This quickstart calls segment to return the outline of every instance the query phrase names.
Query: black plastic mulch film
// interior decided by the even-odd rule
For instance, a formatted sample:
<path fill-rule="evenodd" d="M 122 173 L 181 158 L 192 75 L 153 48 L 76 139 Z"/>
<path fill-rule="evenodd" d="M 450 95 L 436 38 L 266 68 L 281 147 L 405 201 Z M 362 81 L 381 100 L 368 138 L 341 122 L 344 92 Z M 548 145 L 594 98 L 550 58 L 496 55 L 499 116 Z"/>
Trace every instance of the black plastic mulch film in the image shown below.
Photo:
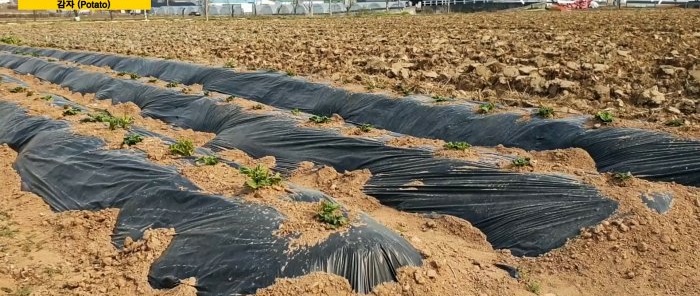
<path fill-rule="evenodd" d="M 616 202 L 603 198 L 595 188 L 567 176 L 517 173 L 501 170 L 485 162 L 474 162 L 433 158 L 429 151 L 394 148 L 373 140 L 345 137 L 329 131 L 297 127 L 291 119 L 250 113 L 230 104 L 223 104 L 207 98 L 155 87 L 128 80 L 116 79 L 104 74 L 88 72 L 30 57 L 11 55 L 0 55 L 0 65 L 24 73 L 30 73 L 42 79 L 64 86 L 81 93 L 95 93 L 98 98 L 111 99 L 115 102 L 132 102 L 141 108 L 144 115 L 160 119 L 180 127 L 218 134 L 208 145 L 211 149 L 232 148 L 239 149 L 254 157 L 274 156 L 281 171 L 292 169 L 302 160 L 331 166 L 340 171 L 362 169 L 369 169 L 373 176 L 363 190 L 385 205 L 410 212 L 448 214 L 468 220 L 485 233 L 489 242 L 497 248 L 507 248 L 517 255 L 538 255 L 565 244 L 567 238 L 579 234 L 579 229 L 596 224 L 611 215 L 617 207 Z M 423 185 L 415 185 L 418 180 Z"/>
<path fill-rule="evenodd" d="M 198 295 L 249 294 L 273 283 L 275 278 L 300 276 L 315 271 L 330 272 L 347 278 L 356 291 L 366 293 L 379 283 L 395 280 L 397 269 L 405 265 L 421 265 L 421 256 L 405 239 L 365 215 L 361 216 L 360 224 L 343 233 L 334 234 L 317 246 L 286 253 L 290 240 L 273 234 L 284 220 L 283 216 L 273 208 L 246 202 L 239 198 L 229 198 L 202 193 L 193 183 L 178 174 L 177 169 L 152 164 L 140 153 L 124 150 L 105 150 L 105 143 L 97 138 L 74 135 L 66 122 L 28 116 L 21 108 L 13 104 L 0 101 L 0 143 L 6 143 L 18 152 L 15 168 L 21 176 L 23 188 L 39 195 L 55 210 L 96 210 L 108 208 L 121 208 L 113 236 L 115 246 L 122 248 L 125 237 L 141 238 L 145 230 L 151 228 L 174 228 L 177 233 L 167 250 L 153 264 L 149 273 L 149 282 L 156 288 L 170 288 L 178 284 L 180 279 L 196 277 Z M 318 192 L 296 188 L 289 198 L 296 200 L 318 201 L 326 196 Z"/>
<path fill-rule="evenodd" d="M 117 71 L 128 72 L 186 84 L 202 84 L 204 89 L 242 97 L 277 107 L 291 109 L 296 108 L 306 112 L 323 115 L 338 114 L 348 121 L 358 123 L 370 123 L 379 128 L 419 137 L 436 138 L 448 141 L 466 141 L 477 146 L 494 146 L 499 144 L 531 150 L 547 150 L 577 147 L 586 150 L 595 161 L 599 170 L 605 172 L 629 172 L 638 177 L 661 181 L 673 181 L 681 184 L 700 186 L 700 141 L 679 139 L 667 134 L 627 128 L 611 128 L 591 129 L 585 128 L 584 123 L 590 118 L 582 117 L 563 119 L 543 119 L 535 116 L 527 121 L 521 121 L 522 115 L 507 113 L 484 115 L 475 113 L 474 105 L 439 106 L 429 105 L 409 98 L 398 100 L 375 94 L 352 93 L 320 84 L 312 83 L 277 73 L 238 73 L 231 70 L 172 61 L 94 53 L 68 51 L 4 45 L 0 49 L 41 55 L 88 65 L 107 66 Z"/>

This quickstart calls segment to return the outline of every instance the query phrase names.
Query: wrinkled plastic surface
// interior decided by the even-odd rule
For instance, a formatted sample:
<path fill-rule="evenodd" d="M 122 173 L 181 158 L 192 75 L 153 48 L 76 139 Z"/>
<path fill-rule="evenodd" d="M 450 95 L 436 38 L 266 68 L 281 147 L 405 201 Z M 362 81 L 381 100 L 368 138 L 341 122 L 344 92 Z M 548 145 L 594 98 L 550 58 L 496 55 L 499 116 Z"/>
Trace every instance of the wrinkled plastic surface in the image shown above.
<path fill-rule="evenodd" d="M 595 188 L 566 176 L 508 172 L 499 169 L 488 161 L 473 162 L 433 158 L 429 151 L 389 147 L 378 141 L 343 136 L 326 130 L 297 127 L 295 122 L 287 118 L 246 112 L 238 107 L 198 96 L 188 95 L 139 83 L 131 80 L 124 80 L 23 56 L 0 55 L 0 65 L 24 73 L 31 73 L 38 77 L 83 93 L 95 93 L 98 98 L 109 98 L 116 102 L 133 102 L 141 108 L 144 115 L 160 119 L 178 126 L 218 134 L 208 145 L 212 149 L 239 149 L 254 157 L 274 156 L 280 170 L 290 170 L 303 160 L 334 167 L 338 171 L 368 169 L 374 174 L 363 190 L 386 205 L 410 212 L 451 214 L 469 221 L 485 233 L 489 241 L 497 248 L 507 248 L 517 255 L 538 255 L 565 244 L 567 238 L 577 235 L 580 229 L 596 224 L 613 213 L 617 206 L 616 202 L 603 198 Z M 424 185 L 412 185 L 419 181 Z"/>
<path fill-rule="evenodd" d="M 102 54 L 10 46 L 0 46 L 0 49 L 30 52 L 89 65 L 108 66 L 118 71 L 138 73 L 142 76 L 151 76 L 170 81 L 176 81 L 186 84 L 202 84 L 205 89 L 242 97 L 278 107 L 291 109 L 296 108 L 310 113 L 328 115 L 336 112 L 349 122 L 370 123 L 377 127 L 418 137 L 437 138 L 449 141 L 466 141 L 477 146 L 494 146 L 499 144 L 531 150 L 545 150 L 576 147 L 585 149 L 593 157 L 600 171 L 630 172 L 636 176 L 652 180 L 671 181 L 688 185 L 700 186 L 700 141 L 679 139 L 664 133 L 622 128 L 589 129 L 584 127 L 587 117 L 560 119 L 544 119 L 534 116 L 529 120 L 522 120 L 522 116 L 510 113 L 484 115 L 476 113 L 477 104 L 469 104 L 448 106 L 432 105 L 409 98 L 398 100 L 375 94 L 352 93 L 320 84 L 312 83 L 278 73 L 237 73 L 231 70 L 190 64 L 179 62 Z M 635 143 L 629 139 L 642 140 Z"/>
<path fill-rule="evenodd" d="M 168 248 L 153 264 L 149 273 L 149 281 L 156 288 L 169 288 L 178 284 L 180 279 L 196 277 L 198 295 L 250 294 L 273 283 L 275 278 L 300 276 L 316 271 L 325 271 L 345 277 L 356 291 L 366 293 L 378 284 L 395 279 L 398 267 L 421 264 L 421 256 L 406 240 L 364 215 L 360 224 L 341 234 L 336 233 L 319 245 L 287 253 L 291 239 L 279 237 L 274 234 L 284 220 L 283 216 L 273 208 L 246 202 L 238 198 L 227 198 L 204 193 L 188 180 L 179 175 L 174 168 L 163 167 L 149 162 L 140 154 L 125 150 L 104 150 L 104 143 L 96 138 L 74 135 L 65 123 L 27 115 L 16 105 L 0 101 L 0 143 L 7 143 L 19 151 L 15 167 L 21 177 L 24 188 L 39 195 L 55 210 L 95 210 L 107 208 L 121 208 L 113 237 L 116 246 L 121 247 L 127 235 L 138 240 L 148 228 L 174 228 L 177 234 Z M 310 191 L 309 197 L 303 197 L 307 192 L 296 187 L 293 199 L 315 201 L 328 197 L 316 191 Z"/>

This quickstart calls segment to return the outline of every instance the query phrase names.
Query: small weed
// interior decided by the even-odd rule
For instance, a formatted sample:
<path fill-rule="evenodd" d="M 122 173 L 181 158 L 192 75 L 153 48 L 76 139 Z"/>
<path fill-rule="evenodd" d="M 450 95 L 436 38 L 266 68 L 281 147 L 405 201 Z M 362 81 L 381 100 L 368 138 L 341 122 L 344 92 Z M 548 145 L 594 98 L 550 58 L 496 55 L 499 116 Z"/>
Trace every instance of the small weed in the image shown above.
<path fill-rule="evenodd" d="M 331 118 L 327 116 L 322 116 L 314 115 L 309 118 L 310 121 L 318 124 L 327 123 L 331 121 Z"/>
<path fill-rule="evenodd" d="M 178 87 L 179 83 L 175 82 L 170 82 L 166 84 L 165 87 L 170 88 Z"/>
<path fill-rule="evenodd" d="M 192 156 L 194 153 L 194 145 L 192 141 L 187 139 L 179 139 L 173 144 L 169 146 L 169 150 L 171 154 L 175 155 L 188 156 Z"/>
<path fill-rule="evenodd" d="M 156 83 L 158 80 L 154 78 L 152 78 L 148 80 L 148 83 Z"/>
<path fill-rule="evenodd" d="M 116 75 L 119 77 L 125 76 L 129 74 L 126 72 L 118 72 Z"/>
<path fill-rule="evenodd" d="M 518 272 L 520 281 L 524 283 L 527 290 L 528 291 L 537 295 L 540 295 L 541 291 L 541 284 L 537 281 L 533 280 L 531 276 L 530 275 L 529 271 L 519 268 L 518 267 Z"/>
<path fill-rule="evenodd" d="M 29 97 L 34 95 L 34 91 L 29 90 L 26 92 L 26 96 Z"/>
<path fill-rule="evenodd" d="M 358 127 L 360 131 L 365 132 L 365 133 L 368 132 L 372 131 L 374 129 L 373 125 L 368 123 L 363 123 L 365 124 L 362 124 Z"/>
<path fill-rule="evenodd" d="M 136 80 L 140 78 L 140 76 L 138 74 L 134 73 L 129 73 L 129 76 L 131 80 Z"/>
<path fill-rule="evenodd" d="M 49 57 L 48 62 L 55 62 L 58 60 L 51 58 L 50 59 Z"/>
<path fill-rule="evenodd" d="M 531 159 L 528 157 L 520 157 L 520 156 L 518 157 L 512 161 L 512 164 L 517 167 L 522 167 L 531 165 Z"/>
<path fill-rule="evenodd" d="M 0 38 L 0 43 L 12 44 L 16 45 L 21 43 L 21 40 L 17 37 L 13 36 L 9 35 L 11 36 L 4 36 Z"/>
<path fill-rule="evenodd" d="M 196 159 L 195 164 L 198 165 L 215 165 L 219 163 L 219 161 L 217 157 L 215 156 L 203 156 Z"/>
<path fill-rule="evenodd" d="M 15 229 L 11 229 L 9 226 L 5 225 L 1 226 L 0 227 L 0 237 L 14 237 L 15 234 L 19 232 L 19 231 Z"/>
<path fill-rule="evenodd" d="M 25 92 L 28 90 L 24 87 L 19 86 L 17 87 L 16 87 L 10 90 L 10 93 L 20 93 Z"/>
<path fill-rule="evenodd" d="M 471 146 L 469 143 L 465 142 L 448 142 L 444 144 L 444 148 L 446 149 L 453 150 L 466 150 L 470 148 Z"/>
<path fill-rule="evenodd" d="M 257 189 L 272 186 L 281 183 L 282 179 L 279 173 L 272 173 L 268 168 L 258 165 L 255 168 L 241 167 L 240 172 L 248 177 L 248 180 L 246 180 L 246 185 L 252 189 Z"/>
<path fill-rule="evenodd" d="M 53 96 L 49 95 L 47 95 L 40 98 L 40 99 L 44 100 L 48 102 L 52 101 L 53 100 Z"/>
<path fill-rule="evenodd" d="M 130 146 L 135 145 L 143 141 L 143 137 L 141 135 L 135 134 L 127 134 L 123 139 L 122 146 L 125 145 Z"/>
<path fill-rule="evenodd" d="M 680 119 L 673 119 L 668 121 L 664 124 L 667 126 L 679 127 L 684 125 L 684 120 Z"/>
<path fill-rule="evenodd" d="M 297 108 L 293 108 L 295 109 L 291 110 L 291 113 L 295 116 L 296 116 L 300 115 L 301 111 Z"/>
<path fill-rule="evenodd" d="M 230 96 L 226 98 L 226 102 L 233 102 L 231 101 L 235 100 L 235 97 L 234 96 Z"/>
<path fill-rule="evenodd" d="M 435 95 L 437 96 L 433 96 L 432 99 L 436 102 L 442 102 L 451 101 L 452 99 L 445 97 L 439 96 Z"/>
<path fill-rule="evenodd" d="M 81 110 L 77 108 L 69 106 L 65 105 L 67 106 L 64 106 L 63 116 L 72 116 L 81 113 Z"/>
<path fill-rule="evenodd" d="M 30 288 L 26 287 L 22 287 L 13 293 L 12 296 L 30 296 L 32 292 L 31 292 Z"/>
<path fill-rule="evenodd" d="M 485 114 L 492 112 L 496 107 L 495 104 L 491 103 L 485 103 L 480 105 L 478 110 L 479 110 L 480 113 Z"/>
<path fill-rule="evenodd" d="M 325 223 L 329 224 L 330 227 L 335 229 L 336 228 L 347 224 L 348 220 L 344 215 L 340 209 L 340 205 L 332 202 L 326 201 L 322 201 L 319 211 L 316 216 L 319 221 Z"/>
<path fill-rule="evenodd" d="M 256 110 L 260 110 L 263 109 L 263 105 L 261 104 L 257 104 L 253 106 L 252 109 Z"/>
<path fill-rule="evenodd" d="M 57 274 L 62 274 L 61 270 L 57 268 L 49 267 L 45 267 L 43 271 L 43 273 L 50 277 L 52 277 Z"/>
<path fill-rule="evenodd" d="M 530 280 L 526 283 L 526 289 L 530 292 L 535 294 L 540 295 L 541 291 L 541 286 L 539 282 Z"/>
<path fill-rule="evenodd" d="M 604 123 L 609 123 L 613 122 L 614 118 L 614 116 L 611 112 L 607 111 L 600 111 L 596 113 L 595 118 Z"/>
<path fill-rule="evenodd" d="M 236 65 L 235 61 L 231 60 L 230 60 L 225 63 L 224 68 L 235 68 L 236 66 Z"/>
<path fill-rule="evenodd" d="M 415 88 L 411 87 L 408 87 L 402 84 L 399 84 L 397 87 L 398 91 L 402 93 L 404 96 L 408 96 L 414 93 L 415 92 Z"/>
<path fill-rule="evenodd" d="M 296 76 L 296 72 L 293 70 L 286 70 L 286 74 L 289 76 Z"/>
<path fill-rule="evenodd" d="M 554 110 L 552 107 L 548 107 L 543 106 L 539 107 L 537 113 L 540 117 L 545 118 L 550 118 L 554 116 Z"/>

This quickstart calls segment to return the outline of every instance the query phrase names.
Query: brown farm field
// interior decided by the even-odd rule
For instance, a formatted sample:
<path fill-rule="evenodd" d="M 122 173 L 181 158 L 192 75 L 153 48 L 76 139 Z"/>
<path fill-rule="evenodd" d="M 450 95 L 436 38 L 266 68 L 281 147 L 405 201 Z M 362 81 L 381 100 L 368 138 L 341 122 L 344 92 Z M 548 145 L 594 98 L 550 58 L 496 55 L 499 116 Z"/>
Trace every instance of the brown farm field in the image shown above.
<path fill-rule="evenodd" d="M 381 93 L 403 101 L 405 96 L 422 95 L 433 99 L 452 98 L 445 105 L 474 101 L 495 103 L 502 112 L 551 107 L 555 119 L 608 111 L 614 115 L 614 122 L 590 124 L 590 128 L 633 128 L 666 133 L 695 145 L 700 138 L 700 10 L 688 9 L 569 11 L 565 12 L 535 11 L 438 15 L 397 15 L 300 18 L 268 18 L 195 20 L 169 19 L 138 21 L 0 24 L 0 41 L 16 45 L 167 59 L 250 72 L 267 69 L 357 92 Z M 32 115 L 63 121 L 74 134 L 103 139 L 106 151 L 142 152 L 145 164 L 171 167 L 205 193 L 243 200 L 247 204 L 268 207 L 286 217 L 274 236 L 295 236 L 286 253 L 315 246 L 360 224 L 360 212 L 367 215 L 415 248 L 422 258 L 422 265 L 400 267 L 391 281 L 370 288 L 370 295 L 550 295 L 700 295 L 700 200 L 698 156 L 679 154 L 691 183 L 658 180 L 611 171 L 601 171 L 587 149 L 575 147 L 540 151 L 500 145 L 454 149 L 457 144 L 443 139 L 403 135 L 394 136 L 386 129 L 350 125 L 338 114 L 307 120 L 295 109 L 290 112 L 251 99 L 205 90 L 202 85 L 189 85 L 34 54 L 30 59 L 171 91 L 218 100 L 217 106 L 230 106 L 260 116 L 292 118 L 293 130 L 316 129 L 355 141 L 392 138 L 384 144 L 391 149 L 428 148 L 436 160 L 474 161 L 496 154 L 529 161 L 525 166 L 503 158 L 496 168 L 516 175 L 564 173 L 619 204 L 614 214 L 568 238 L 565 245 L 535 257 L 514 256 L 508 249 L 495 249 L 480 228 L 455 216 L 405 212 L 389 206 L 366 190 L 380 173 L 364 167 L 346 171 L 305 158 L 276 185 L 251 188 L 249 174 L 221 163 L 205 167 L 175 154 L 169 145 L 154 136 L 145 136 L 142 143 L 124 146 L 130 128 L 115 129 L 100 122 L 86 122 L 45 97 L 50 93 L 92 110 L 104 110 L 131 118 L 131 124 L 177 139 L 190 139 L 197 148 L 217 139 L 217 132 L 176 127 L 166 118 L 150 118 L 146 106 L 74 91 L 33 75 L 0 66 L 0 87 L 0 103 L 14 103 Z M 157 229 L 116 249 L 110 238 L 121 209 L 110 205 L 99 211 L 52 211 L 41 193 L 27 191 L 21 178 L 30 173 L 13 165 L 22 155 L 22 147 L 5 141 L 0 130 L 0 260 L 0 290 L 8 295 L 192 295 L 204 291 L 195 277 L 178 279 L 179 286 L 169 289 L 155 289 L 149 282 L 150 267 L 179 235 L 177 229 Z M 280 278 L 253 291 L 258 295 L 358 295 L 346 278 L 319 269 L 297 278 Z M 319 206 L 283 198 L 300 185 L 333 197 L 348 212 L 348 221 L 339 228 L 330 227 L 317 217 Z M 215 151 L 220 159 L 251 167 L 258 165 L 273 169 L 287 153 L 255 155 L 244 148 Z M 662 214 L 647 207 L 639 194 L 668 191 L 674 198 L 669 211 Z M 496 265 L 518 269 L 517 279 Z M 0 60 L 27 57 L 2 52 Z M 427 185 L 413 179 L 406 191 Z"/>

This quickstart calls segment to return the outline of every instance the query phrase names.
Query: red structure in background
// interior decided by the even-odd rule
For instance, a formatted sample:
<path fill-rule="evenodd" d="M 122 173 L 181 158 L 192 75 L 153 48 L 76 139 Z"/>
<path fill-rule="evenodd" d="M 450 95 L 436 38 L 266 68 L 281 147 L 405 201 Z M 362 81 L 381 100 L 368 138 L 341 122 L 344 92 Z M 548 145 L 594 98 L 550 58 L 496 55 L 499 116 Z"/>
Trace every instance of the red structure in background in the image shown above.
<path fill-rule="evenodd" d="M 557 4 L 553 5 L 551 9 L 554 10 L 564 11 L 577 10 L 582 10 L 587 9 L 589 8 L 592 1 L 593 0 L 576 0 L 575 2 L 568 4 Z"/>

